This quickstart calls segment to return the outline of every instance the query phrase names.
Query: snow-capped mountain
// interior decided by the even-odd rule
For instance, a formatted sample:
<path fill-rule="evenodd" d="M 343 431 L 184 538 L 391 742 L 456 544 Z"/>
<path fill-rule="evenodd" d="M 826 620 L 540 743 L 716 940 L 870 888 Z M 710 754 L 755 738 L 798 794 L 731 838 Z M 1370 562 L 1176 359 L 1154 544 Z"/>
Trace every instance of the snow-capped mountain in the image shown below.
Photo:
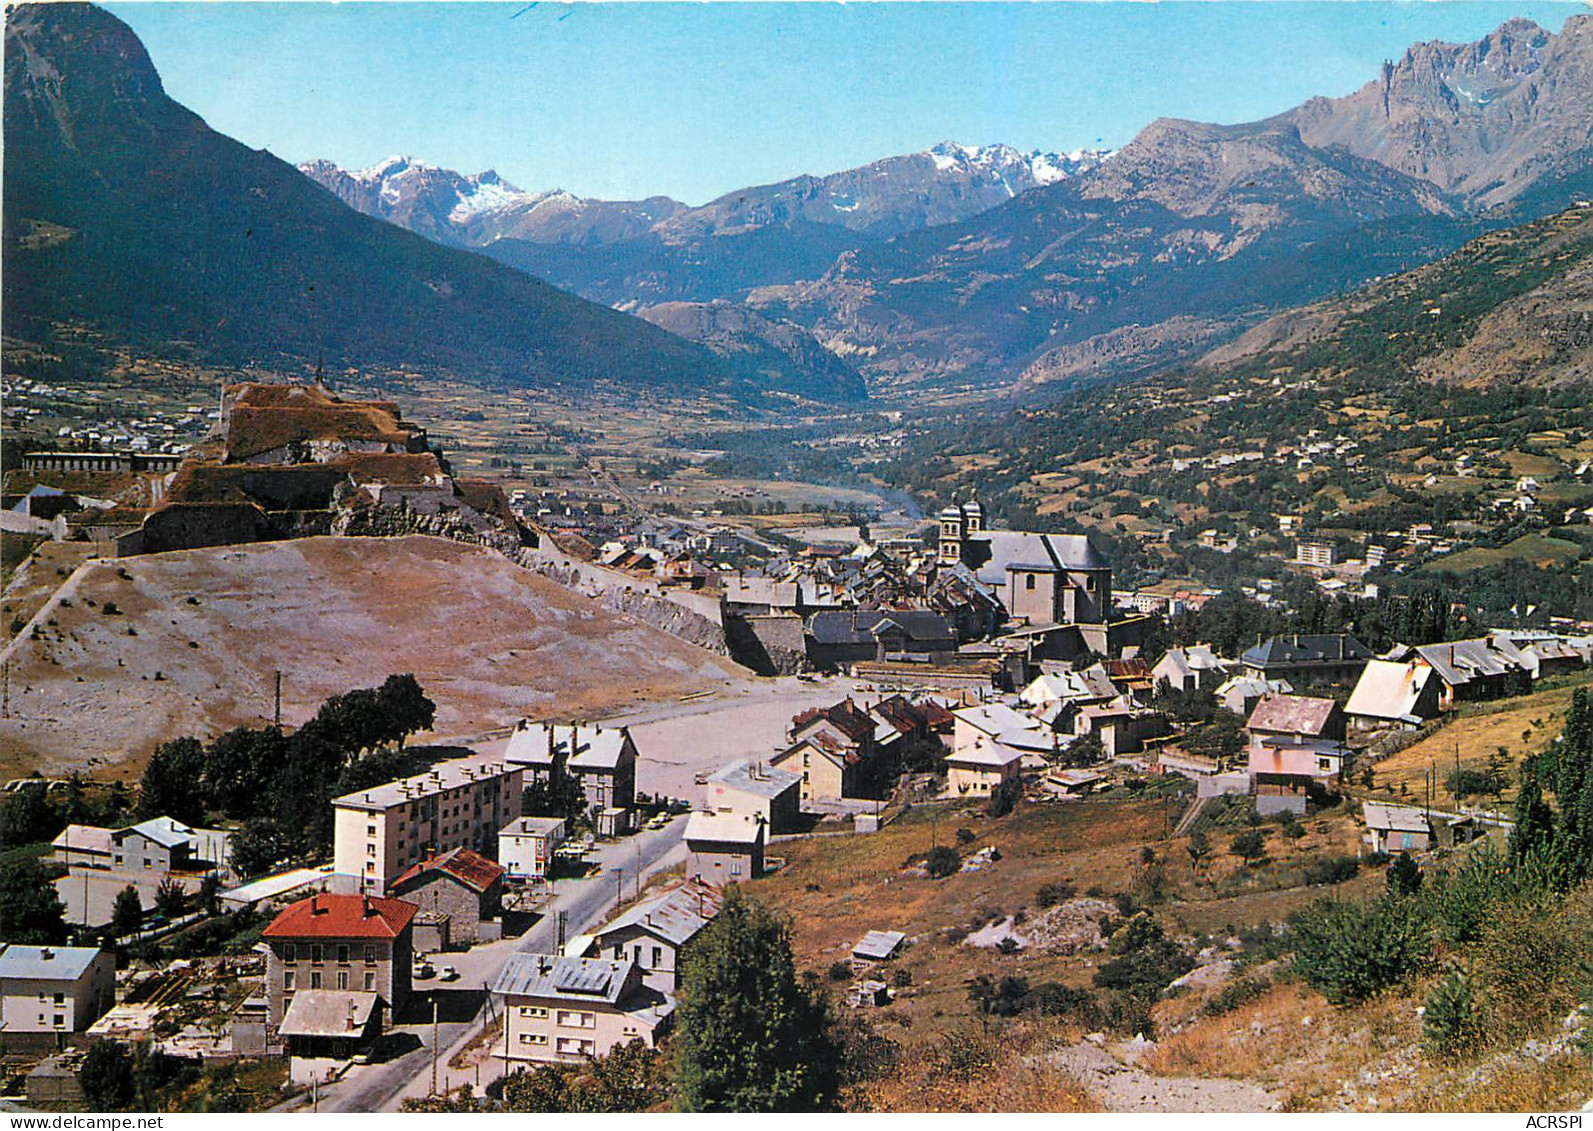
<path fill-rule="evenodd" d="M 506 237 L 549 243 L 608 242 L 638 234 L 686 206 L 662 196 L 639 202 L 610 202 L 578 197 L 560 189 L 529 193 L 502 179 L 493 169 L 469 176 L 404 156 L 394 156 L 362 170 L 347 171 L 328 161 L 318 160 L 299 165 L 299 169 L 356 209 L 441 242 L 461 246 L 481 246 Z"/>
<path fill-rule="evenodd" d="M 637 201 L 604 201 L 580 197 L 561 190 L 527 192 L 502 179 L 494 170 L 469 176 L 399 155 L 365 169 L 348 171 L 322 159 L 301 165 L 301 170 L 355 208 L 445 243 L 480 247 L 505 238 L 552 244 L 605 244 L 631 239 L 654 229 L 667 244 L 709 234 L 797 222 L 827 224 L 883 238 L 920 227 L 962 220 L 1033 188 L 1056 183 L 1094 167 L 1111 154 L 1106 151 L 1076 150 L 1067 154 L 1019 151 L 1008 145 L 966 146 L 947 141 L 921 152 L 887 158 L 859 168 L 738 190 L 695 209 L 663 196 Z"/>

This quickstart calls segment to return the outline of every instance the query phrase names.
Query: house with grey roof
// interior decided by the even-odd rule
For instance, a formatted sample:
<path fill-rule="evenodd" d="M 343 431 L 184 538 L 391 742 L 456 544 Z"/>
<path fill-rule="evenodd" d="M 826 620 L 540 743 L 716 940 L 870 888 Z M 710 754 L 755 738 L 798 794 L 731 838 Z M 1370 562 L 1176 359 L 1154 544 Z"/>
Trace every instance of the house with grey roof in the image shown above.
<path fill-rule="evenodd" d="M 515 1062 L 577 1063 L 609 1053 L 614 1047 L 639 1039 L 651 1048 L 667 1027 L 676 1005 L 671 997 L 643 982 L 641 969 L 630 960 L 560 956 L 517 952 L 510 956 L 490 991 L 500 1002 L 505 1029 L 492 1054 L 504 1058 L 507 1068 Z"/>
<path fill-rule="evenodd" d="M 582 724 L 560 725 L 526 719 L 517 724 L 503 757 L 509 764 L 522 768 L 526 785 L 563 773 L 571 775 L 581 783 L 589 809 L 634 809 L 637 749 L 628 727 Z"/>
<path fill-rule="evenodd" d="M 705 803 L 711 811 L 752 817 L 766 823 L 771 833 L 786 831 L 798 825 L 801 819 L 801 772 L 778 768 L 761 761 L 739 759 L 710 774 L 705 784 Z"/>
<path fill-rule="evenodd" d="M 643 983 L 670 995 L 675 991 L 683 953 L 718 913 L 723 899 L 722 890 L 697 880 L 686 880 L 628 908 L 594 932 L 588 956 L 621 961 L 628 959 L 640 970 Z"/>
<path fill-rule="evenodd" d="M 943 509 L 939 516 L 938 560 L 945 565 L 963 564 L 973 571 L 976 578 L 999 595 L 1009 618 L 1030 625 L 1064 625 L 1095 626 L 1099 641 L 1086 634 L 1087 646 L 1106 653 L 1105 629 L 1111 613 L 1111 565 L 1084 535 L 1063 535 L 985 529 L 982 506 L 975 499 Z"/>
<path fill-rule="evenodd" d="M 1404 646 L 1394 649 L 1388 657 L 1395 661 L 1412 661 L 1433 670 L 1441 684 L 1440 707 L 1447 710 L 1457 703 L 1523 693 L 1530 688 L 1532 663 L 1508 636 L 1498 633 L 1484 637 L 1416 646 Z"/>
<path fill-rule="evenodd" d="M 1348 718 L 1354 724 L 1365 727 L 1395 726 L 1412 729 L 1437 716 L 1440 710 L 1440 682 L 1431 668 L 1413 661 L 1401 662 L 1374 659 L 1367 663 L 1344 709 Z"/>
<path fill-rule="evenodd" d="M 687 850 L 686 874 L 689 879 L 700 880 L 721 888 L 731 884 L 756 879 L 763 874 L 766 827 L 764 822 L 744 815 L 700 812 L 690 814 L 684 834 Z"/>
<path fill-rule="evenodd" d="M 1240 658 L 1247 674 L 1256 678 L 1286 680 L 1297 688 L 1312 685 L 1348 683 L 1358 678 L 1368 661 L 1374 657 L 1372 650 L 1350 634 L 1290 634 L 1270 638 L 1245 651 Z"/>
<path fill-rule="evenodd" d="M 805 650 L 810 664 L 823 670 L 833 670 L 858 661 L 879 661 L 899 657 L 948 655 L 956 651 L 958 643 L 954 626 L 942 613 L 927 609 L 835 610 L 815 612 L 808 617 L 804 627 Z"/>
<path fill-rule="evenodd" d="M 115 1002 L 115 964 L 113 954 L 95 947 L 58 947 L 12 944 L 0 950 L 0 1048 L 16 1036 L 26 1043 L 28 1034 L 67 1034 L 84 1031 Z"/>

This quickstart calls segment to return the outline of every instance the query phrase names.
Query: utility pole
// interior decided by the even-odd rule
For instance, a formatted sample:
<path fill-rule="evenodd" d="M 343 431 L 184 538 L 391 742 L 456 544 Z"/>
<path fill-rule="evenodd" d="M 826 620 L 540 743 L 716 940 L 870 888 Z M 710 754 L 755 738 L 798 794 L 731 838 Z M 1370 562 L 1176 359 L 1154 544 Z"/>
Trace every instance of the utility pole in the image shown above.
<path fill-rule="evenodd" d="M 9 659 L 0 668 L 0 717 L 10 718 L 9 695 Z"/>
<path fill-rule="evenodd" d="M 282 671 L 278 668 L 275 672 L 274 711 L 274 726 L 280 729 L 282 720 L 281 707 L 282 685 Z"/>
<path fill-rule="evenodd" d="M 439 1046 L 438 1029 L 438 1002 L 434 991 L 432 997 L 432 1051 L 430 1089 L 429 1095 L 435 1097 L 437 1093 L 437 1075 Z"/>

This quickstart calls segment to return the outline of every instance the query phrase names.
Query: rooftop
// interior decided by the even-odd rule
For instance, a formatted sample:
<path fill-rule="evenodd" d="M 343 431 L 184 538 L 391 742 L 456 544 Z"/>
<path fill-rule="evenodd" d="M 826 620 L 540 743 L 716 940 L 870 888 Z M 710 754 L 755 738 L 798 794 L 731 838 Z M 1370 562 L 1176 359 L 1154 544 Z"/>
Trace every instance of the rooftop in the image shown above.
<path fill-rule="evenodd" d="M 356 1035 L 363 1032 L 378 1004 L 378 995 L 373 992 L 303 989 L 293 995 L 280 1024 L 281 1035 L 292 1037 L 328 1037 Z"/>
<path fill-rule="evenodd" d="M 571 957 L 517 952 L 510 956 L 492 988 L 493 993 L 518 996 L 584 1001 L 600 1001 L 616 1005 L 625 992 L 634 966 L 630 961 Z"/>
<path fill-rule="evenodd" d="M 507 764 L 503 756 L 479 754 L 439 763 L 426 773 L 381 784 L 366 790 L 355 791 L 332 800 L 333 806 L 369 811 L 381 811 L 404 802 L 472 784 L 495 777 L 520 768 Z"/>
<path fill-rule="evenodd" d="M 84 974 L 102 951 L 93 947 L 49 947 L 20 944 L 11 944 L 0 951 L 0 979 L 76 980 Z"/>
<path fill-rule="evenodd" d="M 622 759 L 629 736 L 628 728 L 597 725 L 560 725 L 526 719 L 517 724 L 504 754 L 506 760 L 519 766 L 547 766 L 556 757 L 564 759 L 567 766 L 575 768 L 605 769 L 617 767 Z"/>
<path fill-rule="evenodd" d="M 477 892 L 484 893 L 504 876 L 506 868 L 466 847 L 456 847 L 436 856 L 417 862 L 395 879 L 392 885 L 393 891 L 401 893 L 401 889 L 436 878 L 436 874 L 447 875 Z"/>
<path fill-rule="evenodd" d="M 1293 635 L 1273 637 L 1244 652 L 1242 659 L 1245 663 L 1259 666 L 1293 664 L 1326 664 L 1373 659 L 1373 652 L 1354 637 L 1348 634 L 1316 635 Z"/>
<path fill-rule="evenodd" d="M 1413 712 L 1433 673 L 1433 669 L 1413 663 L 1399 663 L 1382 660 L 1373 660 L 1368 662 L 1346 705 L 1346 712 L 1351 715 L 1377 719 L 1411 721 L 1417 719 Z"/>
<path fill-rule="evenodd" d="M 709 776 L 708 781 L 722 784 L 741 791 L 772 799 L 779 796 L 800 783 L 801 773 L 775 768 L 763 763 L 754 763 L 746 759 L 740 759 L 726 765 Z"/>
<path fill-rule="evenodd" d="M 1293 695 L 1274 695 L 1260 700 L 1246 724 L 1248 730 L 1311 735 L 1322 735 L 1328 728 L 1337 709 L 1335 700 Z"/>
<path fill-rule="evenodd" d="M 761 843 L 764 838 L 764 827 L 762 821 L 755 821 L 737 814 L 720 814 L 697 811 L 692 813 L 688 820 L 684 835 L 687 842 L 705 841 L 751 845 Z"/>
<path fill-rule="evenodd" d="M 718 915 L 723 895 L 711 885 L 689 880 L 673 886 L 661 894 L 633 906 L 593 933 L 600 941 L 605 935 L 632 926 L 640 926 L 677 946 L 690 940 Z"/>
<path fill-rule="evenodd" d="M 1005 587 L 1009 570 L 1017 569 L 1051 571 L 1109 569 L 1109 563 L 1083 535 L 1044 534 L 1010 531 L 988 531 L 969 536 L 967 543 L 971 566 L 980 582 L 995 587 Z"/>
<path fill-rule="evenodd" d="M 418 910 L 417 905 L 399 900 L 364 896 L 319 893 L 295 902 L 283 910 L 263 932 L 263 937 L 289 939 L 312 938 L 397 938 L 409 925 Z"/>

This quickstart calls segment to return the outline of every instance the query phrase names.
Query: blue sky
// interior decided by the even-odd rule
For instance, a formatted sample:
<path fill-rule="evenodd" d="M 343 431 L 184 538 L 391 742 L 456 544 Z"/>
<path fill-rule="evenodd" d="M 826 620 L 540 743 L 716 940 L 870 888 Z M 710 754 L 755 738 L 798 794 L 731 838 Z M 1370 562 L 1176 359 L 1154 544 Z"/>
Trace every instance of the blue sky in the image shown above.
<path fill-rule="evenodd" d="M 172 95 L 226 134 L 295 162 L 321 156 L 357 168 L 397 152 L 470 173 L 491 167 L 524 189 L 560 188 L 606 199 L 668 194 L 694 204 L 742 186 L 845 168 L 947 139 L 1063 151 L 1082 146 L 1120 146 L 1159 115 L 1231 122 L 1270 116 L 1311 96 L 1348 94 L 1416 40 L 1473 41 L 1512 16 L 1528 16 L 1553 31 L 1586 3 L 1339 0 L 1335 2 L 981 3 L 536 4 L 516 3 L 118 3 L 106 5 L 140 34 Z"/>

